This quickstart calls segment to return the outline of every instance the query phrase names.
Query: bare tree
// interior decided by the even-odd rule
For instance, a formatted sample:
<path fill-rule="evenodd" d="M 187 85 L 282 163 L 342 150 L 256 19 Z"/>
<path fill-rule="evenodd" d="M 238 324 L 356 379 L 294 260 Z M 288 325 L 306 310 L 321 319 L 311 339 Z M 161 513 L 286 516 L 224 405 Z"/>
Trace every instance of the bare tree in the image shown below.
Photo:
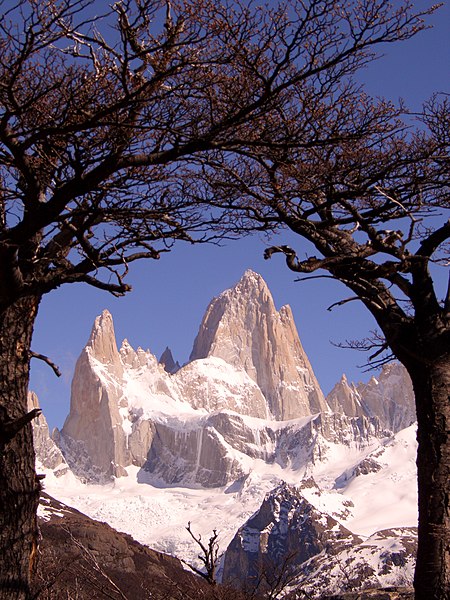
<path fill-rule="evenodd" d="M 422 600 L 447 598 L 450 591 L 450 352 L 450 279 L 446 290 L 439 291 L 449 267 L 450 207 L 449 182 L 450 168 L 449 145 L 450 102 L 448 95 L 435 96 L 425 107 L 419 124 L 405 113 L 403 119 L 387 102 L 370 100 L 351 79 L 335 81 L 319 98 L 306 97 L 304 88 L 297 90 L 292 102 L 302 103 L 304 115 L 283 121 L 290 144 L 279 148 L 252 149 L 239 163 L 224 166 L 222 174 L 212 176 L 207 194 L 196 181 L 191 183 L 191 194 L 242 214 L 247 226 L 278 225 L 280 233 L 286 230 L 298 236 L 299 249 L 282 244 L 265 249 L 265 259 L 278 253 L 284 255 L 288 268 L 301 275 L 298 282 L 327 277 L 342 282 L 353 295 L 334 302 L 329 309 L 357 300 L 361 301 L 374 317 L 380 330 L 370 338 L 348 345 L 371 351 L 370 364 L 379 364 L 394 356 L 405 366 L 412 380 L 415 395 L 418 424 L 419 537 L 415 583 L 416 599 Z M 314 139 L 329 139 L 322 147 L 303 142 Z M 249 187 L 246 175 L 252 169 L 255 184 Z M 205 164 L 204 175 L 212 173 Z"/>
<path fill-rule="evenodd" d="M 299 581 L 298 556 L 298 551 L 287 551 L 275 557 L 270 557 L 268 553 L 262 555 L 257 567 L 257 576 L 247 583 L 252 587 L 248 592 L 252 598 L 260 598 L 266 600 L 280 600 L 283 598 L 308 598 L 308 595 L 295 583 Z"/>
<path fill-rule="evenodd" d="M 320 128 L 315 124 L 328 113 L 338 119 L 326 100 L 333 89 L 340 90 L 333 104 L 341 105 L 350 91 L 337 84 L 371 59 L 371 48 L 381 43 L 407 39 L 424 27 L 421 15 L 415 15 L 410 2 L 399 2 L 395 9 L 383 2 L 314 0 L 262 9 L 244 1 L 219 3 L 208 0 L 120 0 L 110 7 L 101 0 L 2 0 L 0 22 L 0 504 L 2 508 L 0 519 L 0 599 L 29 599 L 29 576 L 37 536 L 36 513 L 40 487 L 35 475 L 30 419 L 26 407 L 30 358 L 46 358 L 31 349 L 32 330 L 42 296 L 66 283 L 83 282 L 120 296 L 131 289 L 125 280 L 131 262 L 146 258 L 156 259 L 177 241 L 201 242 L 254 229 L 255 223 L 203 201 L 212 182 L 240 165 L 239 178 L 245 189 L 244 199 L 262 184 L 254 156 L 271 148 L 279 158 L 273 162 L 271 185 L 277 185 L 278 162 L 296 146 L 320 153 L 332 142 L 358 139 L 359 128 Z M 259 221 L 258 228 L 269 229 L 279 221 L 281 215 L 267 204 L 249 205 L 248 212 Z M 380 127 L 368 110 L 363 123 L 363 130 Z M 387 122 L 393 111 L 384 105 L 376 114 Z M 441 234 L 435 234 L 422 250 L 427 255 Z M 384 203 L 401 212 L 402 207 L 385 198 Z M 381 243 L 381 236 L 371 232 L 373 246 Z M 308 126 L 292 130 L 296 121 Z M 193 184 L 199 201 L 192 194 Z"/>
<path fill-rule="evenodd" d="M 198 575 L 204 578 L 210 585 L 215 586 L 216 584 L 216 572 L 219 561 L 219 545 L 217 541 L 219 533 L 214 529 L 206 545 L 203 541 L 200 534 L 196 536 L 191 529 L 191 524 L 189 521 L 186 529 L 192 538 L 199 547 L 201 551 L 198 555 L 198 558 L 203 565 L 204 570 L 198 568 L 184 560 L 181 561 Z"/>

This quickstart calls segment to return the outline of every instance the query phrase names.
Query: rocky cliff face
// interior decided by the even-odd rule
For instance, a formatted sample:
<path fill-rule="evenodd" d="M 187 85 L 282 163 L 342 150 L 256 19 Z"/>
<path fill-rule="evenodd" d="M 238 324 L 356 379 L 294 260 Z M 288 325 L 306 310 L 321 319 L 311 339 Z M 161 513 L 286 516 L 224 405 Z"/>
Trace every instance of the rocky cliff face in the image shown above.
<path fill-rule="evenodd" d="M 96 319 L 89 339 L 78 360 L 72 384 L 71 409 L 61 433 L 55 432 L 54 437 L 75 473 L 85 479 L 101 480 L 106 477 L 126 475 L 127 466 L 135 465 L 171 484 L 200 485 L 208 487 L 223 486 L 248 473 L 255 459 L 284 468 L 305 469 L 307 464 L 328 456 L 330 444 L 340 444 L 347 447 L 370 444 L 372 439 L 386 436 L 385 428 L 397 430 L 412 421 L 412 391 L 400 366 L 385 367 L 379 378 L 364 385 L 350 385 L 344 377 L 325 401 L 310 364 L 301 345 L 289 306 L 277 311 L 265 282 L 259 275 L 248 270 L 237 285 L 212 301 L 201 324 L 189 363 L 180 368 L 167 348 L 159 361 L 150 351 L 136 350 L 125 340 L 118 350 L 111 314 L 106 310 Z"/>
<path fill-rule="evenodd" d="M 280 424 L 275 421 L 260 420 L 229 412 L 219 412 L 190 422 L 189 426 L 174 420 L 168 423 L 156 422 L 152 425 L 155 431 L 146 462 L 142 465 L 144 470 L 155 475 L 168 484 L 188 485 L 208 487 L 222 487 L 249 474 L 254 466 L 254 461 L 262 461 L 268 465 L 277 465 L 283 469 L 290 469 L 302 474 L 327 461 L 332 461 L 333 450 L 337 447 L 344 448 L 349 452 L 368 447 L 385 434 L 377 419 L 354 418 L 326 413 Z"/>
<path fill-rule="evenodd" d="M 298 589 L 308 597 L 317 598 L 330 594 L 380 586 L 412 584 L 415 554 L 417 546 L 417 530 L 413 528 L 402 528 L 377 532 L 365 540 L 355 535 L 331 516 L 320 511 L 304 495 L 308 487 L 315 487 L 314 482 L 304 481 L 303 488 L 283 483 L 267 494 L 259 509 L 238 531 L 225 552 L 222 579 L 224 583 L 250 592 L 271 590 L 272 594 Z"/>
<path fill-rule="evenodd" d="M 222 293 L 219 297 L 212 300 L 202 321 L 190 358 L 192 360 L 210 357 L 218 357 L 237 368 L 243 369 L 258 385 L 266 399 L 270 412 L 276 420 L 285 420 L 329 410 L 309 361 L 300 342 L 290 307 L 286 306 L 277 311 L 268 288 L 261 276 L 251 271 L 247 271 L 235 287 Z"/>
<path fill-rule="evenodd" d="M 363 541 L 330 516 L 320 512 L 305 498 L 297 488 L 283 483 L 267 495 L 260 508 L 238 531 L 226 551 L 223 570 L 223 582 L 240 588 L 244 584 L 250 587 L 249 591 L 270 589 L 278 585 L 293 583 L 295 574 L 300 571 L 301 565 L 313 557 L 333 547 L 333 552 L 336 553 Z"/>
<path fill-rule="evenodd" d="M 379 375 L 372 377 L 367 384 L 359 384 L 357 389 L 366 409 L 366 414 L 377 415 L 386 427 L 396 432 L 409 426 L 416 421 L 416 415 L 412 383 L 404 367 L 398 363 L 391 363 L 383 366 Z"/>
<path fill-rule="evenodd" d="M 36 455 L 40 464 L 38 470 L 42 467 L 53 471 L 53 473 L 57 478 L 63 475 L 70 469 L 60 449 L 50 435 L 48 425 L 44 415 L 41 413 L 38 417 L 33 420 L 33 439 Z M 39 408 L 39 401 L 37 395 L 33 392 L 28 392 L 28 410 L 30 411 L 35 408 Z"/>
<path fill-rule="evenodd" d="M 96 318 L 90 337 L 77 362 L 72 383 L 70 412 L 62 430 L 62 436 L 79 442 L 97 467 L 105 473 L 117 476 L 124 475 L 123 465 L 127 462 L 124 454 L 125 434 L 121 426 L 123 420 L 120 414 L 123 378 L 123 365 L 116 344 L 112 317 L 108 311 L 103 311 L 102 315 Z"/>
<path fill-rule="evenodd" d="M 187 403 L 181 400 L 177 385 L 172 382 L 170 375 L 151 353 L 140 348 L 135 351 L 125 339 L 120 349 L 117 348 L 112 317 L 108 310 L 96 319 L 88 342 L 77 362 L 72 383 L 70 411 L 60 435 L 60 444 L 75 472 L 87 479 L 127 475 L 125 468 L 132 464 L 140 466 L 145 463 L 155 432 L 154 424 L 145 411 L 153 404 L 157 413 L 160 407 L 164 412 L 164 402 L 176 407 Z"/>
<path fill-rule="evenodd" d="M 414 394 L 410 378 L 404 367 L 398 363 L 391 363 L 383 366 L 381 371 L 377 377 L 373 376 L 368 383 L 349 384 L 345 376 L 336 385 L 327 397 L 328 404 L 333 412 L 354 416 L 378 417 L 383 427 L 395 432 L 410 426 L 416 420 Z"/>

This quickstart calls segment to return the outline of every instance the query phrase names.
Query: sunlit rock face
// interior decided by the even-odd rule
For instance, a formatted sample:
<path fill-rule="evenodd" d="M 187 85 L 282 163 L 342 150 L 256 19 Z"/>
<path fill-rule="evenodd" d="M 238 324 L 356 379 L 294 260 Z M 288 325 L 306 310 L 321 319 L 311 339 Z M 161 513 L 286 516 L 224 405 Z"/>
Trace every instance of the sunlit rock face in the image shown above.
<path fill-rule="evenodd" d="M 382 423 L 389 429 L 396 432 L 409 426 L 416 420 L 416 415 L 413 389 L 411 380 L 405 368 L 399 363 L 390 363 L 383 366 L 379 375 L 372 377 L 367 384 L 358 384 L 358 391 L 368 415 L 377 415 Z"/>
<path fill-rule="evenodd" d="M 72 383 L 70 412 L 61 431 L 62 435 L 82 443 L 87 453 L 102 472 L 116 476 L 126 474 L 122 465 L 126 462 L 124 455 L 125 435 L 121 425 L 123 420 L 120 414 L 123 376 L 123 364 L 117 348 L 112 317 L 106 309 L 95 321 L 89 340 L 77 361 Z"/>
<path fill-rule="evenodd" d="M 191 353 L 191 360 L 209 357 L 219 357 L 229 364 L 242 369 L 256 382 L 265 397 L 270 411 L 276 420 L 286 420 L 328 410 L 323 394 L 299 339 L 290 307 L 286 306 L 277 311 L 268 288 L 261 276 L 249 270 L 234 288 L 225 291 L 211 302 L 203 319 Z"/>
<path fill-rule="evenodd" d="M 60 449 L 50 436 L 48 425 L 45 416 L 41 413 L 37 418 L 33 419 L 32 425 L 33 427 L 33 439 L 35 452 L 40 464 L 44 468 L 52 470 L 55 476 L 59 477 L 65 474 L 69 468 Z M 39 408 L 39 401 L 37 395 L 31 391 L 28 394 L 28 411 Z"/>
<path fill-rule="evenodd" d="M 416 419 L 414 394 L 410 378 L 405 368 L 399 363 L 390 363 L 383 366 L 377 377 L 373 376 L 367 383 L 349 384 L 345 376 L 336 385 L 327 397 L 328 404 L 333 412 L 354 416 L 378 417 L 382 426 L 392 431 L 397 432 L 411 425 Z"/>
<path fill-rule="evenodd" d="M 332 412 L 337 413 L 341 413 L 350 416 L 361 416 L 365 415 L 365 411 L 361 403 L 361 398 L 354 383 L 349 383 L 344 373 L 341 379 L 333 388 L 327 397 L 327 402 Z"/>
<path fill-rule="evenodd" d="M 290 308 L 286 306 L 277 311 L 264 279 L 248 270 L 235 287 L 224 292 L 210 303 L 199 330 L 189 363 L 180 368 L 167 348 L 159 361 L 149 350 L 135 349 L 125 340 L 117 347 L 112 316 L 107 310 L 96 318 L 90 337 L 77 362 L 72 383 L 71 408 L 63 429 L 53 435 L 73 471 L 84 479 L 97 481 L 125 475 L 127 466 L 135 465 L 168 483 L 210 487 L 223 486 L 250 472 L 253 459 L 285 468 L 304 469 L 309 461 L 322 461 L 330 452 L 330 445 L 367 445 L 375 438 L 382 438 L 386 429 L 397 430 L 413 422 L 413 395 L 405 371 L 397 365 L 385 366 L 378 379 L 373 378 L 366 384 L 349 384 L 344 376 L 325 400 L 299 339 Z"/>

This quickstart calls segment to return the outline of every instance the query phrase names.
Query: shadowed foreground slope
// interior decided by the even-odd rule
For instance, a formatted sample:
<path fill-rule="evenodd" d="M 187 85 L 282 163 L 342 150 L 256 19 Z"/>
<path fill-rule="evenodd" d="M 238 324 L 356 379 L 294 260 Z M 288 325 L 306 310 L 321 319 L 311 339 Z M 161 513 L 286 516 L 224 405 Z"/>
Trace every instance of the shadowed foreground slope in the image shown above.
<path fill-rule="evenodd" d="M 34 579 L 34 593 L 41 592 L 38 597 L 43 600 L 67 598 L 81 600 L 94 600 L 108 598 L 127 600 L 165 599 L 172 600 L 208 598 L 209 588 L 201 579 L 184 570 L 179 560 L 148 548 L 133 540 L 130 536 L 116 531 L 106 524 L 94 520 L 43 493 L 41 498 L 40 525 L 42 537 L 39 548 L 36 575 Z"/>

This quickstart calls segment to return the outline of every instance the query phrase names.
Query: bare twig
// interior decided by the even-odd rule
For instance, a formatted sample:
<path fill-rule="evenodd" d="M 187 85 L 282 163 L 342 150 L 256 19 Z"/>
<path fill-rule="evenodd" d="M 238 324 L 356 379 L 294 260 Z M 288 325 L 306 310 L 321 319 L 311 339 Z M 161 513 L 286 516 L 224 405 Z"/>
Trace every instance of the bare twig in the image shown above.
<path fill-rule="evenodd" d="M 57 377 L 61 377 L 61 372 L 57 365 L 50 359 L 46 356 L 42 354 L 34 352 L 35 351 L 31 351 L 30 350 L 29 355 L 31 358 L 35 358 L 44 362 L 49 366 L 51 367 Z"/>
<path fill-rule="evenodd" d="M 360 298 L 356 296 L 355 297 L 351 297 L 334 303 L 327 307 L 327 310 L 331 312 L 334 307 L 338 307 L 350 302 L 357 300 L 360 300 Z"/>
<path fill-rule="evenodd" d="M 198 557 L 203 564 L 205 569 L 205 571 L 196 568 L 196 567 L 182 559 L 182 562 L 197 574 L 204 578 L 211 585 L 216 585 L 216 581 L 215 577 L 218 560 L 219 545 L 217 541 L 219 533 L 214 529 L 212 534 L 208 541 L 207 545 L 204 544 L 201 539 L 201 535 L 196 536 L 192 531 L 190 522 L 188 522 L 186 529 L 192 538 L 202 550 Z"/>

